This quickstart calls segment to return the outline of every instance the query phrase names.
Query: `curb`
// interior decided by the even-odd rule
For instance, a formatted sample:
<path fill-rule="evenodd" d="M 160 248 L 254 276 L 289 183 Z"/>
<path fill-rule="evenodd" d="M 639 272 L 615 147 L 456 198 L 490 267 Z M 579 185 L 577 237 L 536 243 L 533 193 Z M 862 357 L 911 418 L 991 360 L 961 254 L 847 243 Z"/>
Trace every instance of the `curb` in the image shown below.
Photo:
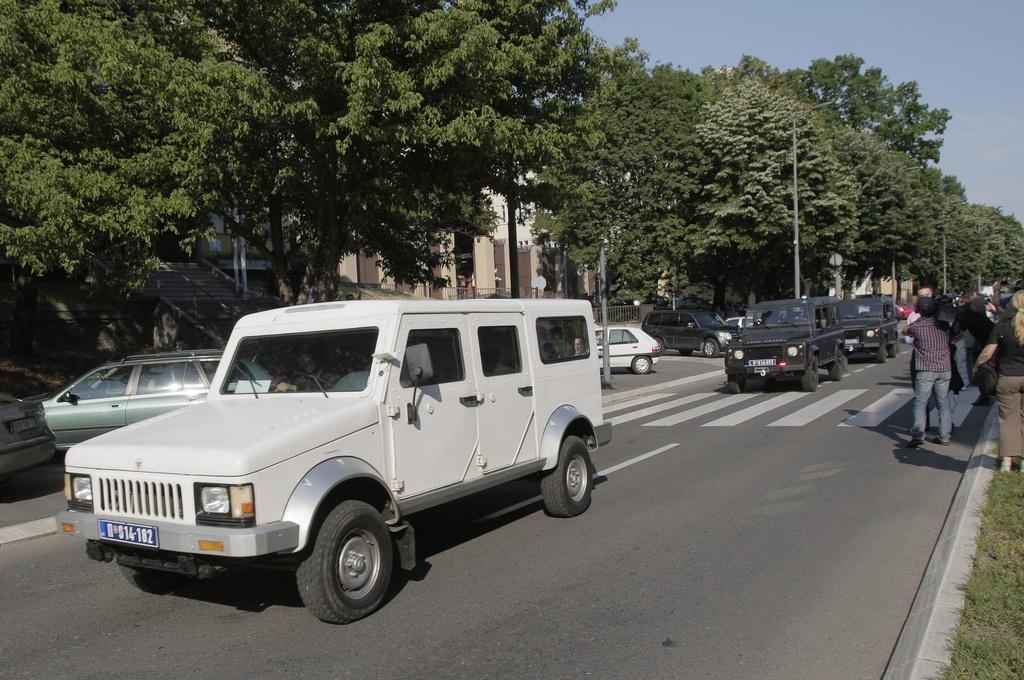
<path fill-rule="evenodd" d="M 998 442 L 998 410 L 992 407 L 973 450 L 920 583 L 911 608 L 883 676 L 883 680 L 924 680 L 938 676 L 950 660 L 953 636 L 960 620 L 964 599 L 961 587 L 971 576 L 981 513 L 997 461 L 992 448 Z"/>
<path fill-rule="evenodd" d="M 19 524 L 0 528 L 0 546 L 6 545 L 41 537 L 56 534 L 57 530 L 55 520 L 52 516 Z"/>

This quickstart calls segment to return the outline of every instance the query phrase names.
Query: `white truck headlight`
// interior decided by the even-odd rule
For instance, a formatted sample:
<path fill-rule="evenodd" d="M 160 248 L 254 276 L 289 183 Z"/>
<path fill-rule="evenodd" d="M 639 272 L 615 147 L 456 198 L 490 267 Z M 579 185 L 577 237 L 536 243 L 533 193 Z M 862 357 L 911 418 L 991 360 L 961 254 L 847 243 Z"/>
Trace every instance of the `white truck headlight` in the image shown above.
<path fill-rule="evenodd" d="M 237 525 L 242 524 L 251 526 L 255 516 L 254 505 L 254 490 L 252 484 L 232 485 L 210 484 L 197 484 L 197 523 Z"/>
<path fill-rule="evenodd" d="M 93 494 L 90 476 L 65 473 L 65 477 L 64 492 L 69 508 L 91 510 L 93 505 Z"/>
<path fill-rule="evenodd" d="M 794 357 L 798 356 L 800 348 L 795 346 L 791 346 L 786 349 L 787 356 Z"/>
<path fill-rule="evenodd" d="M 867 330 L 866 335 L 867 337 L 872 338 L 870 337 L 875 337 L 876 333 L 876 331 L 872 329 L 873 330 Z"/>
<path fill-rule="evenodd" d="M 733 357 L 738 360 L 739 360 L 743 359 L 744 355 L 744 354 L 743 350 L 735 350 L 733 353 Z"/>

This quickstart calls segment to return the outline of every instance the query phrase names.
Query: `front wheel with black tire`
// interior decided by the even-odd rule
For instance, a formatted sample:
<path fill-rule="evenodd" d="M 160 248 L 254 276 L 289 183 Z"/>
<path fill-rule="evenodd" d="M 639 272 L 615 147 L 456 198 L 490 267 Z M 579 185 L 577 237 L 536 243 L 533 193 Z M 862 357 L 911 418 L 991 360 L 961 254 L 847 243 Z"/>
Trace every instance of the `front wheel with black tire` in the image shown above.
<path fill-rule="evenodd" d="M 188 583 L 189 577 L 183 574 L 147 569 L 143 569 L 118 564 L 119 570 L 127 581 L 140 591 L 151 594 L 165 594 Z"/>
<path fill-rule="evenodd" d="M 878 363 L 885 363 L 887 356 L 887 348 L 885 344 L 881 343 L 876 351 L 875 360 Z"/>
<path fill-rule="evenodd" d="M 571 435 L 566 437 L 561 446 L 557 466 L 542 477 L 540 483 L 544 509 L 549 515 L 557 517 L 572 517 L 582 513 L 590 506 L 593 478 L 593 474 L 587 446 L 579 437 Z"/>
<path fill-rule="evenodd" d="M 337 505 L 325 518 L 316 537 L 313 550 L 297 569 L 296 579 L 300 596 L 307 608 L 316 618 L 329 623 L 346 624 L 368 616 L 380 606 L 387 592 L 393 567 L 393 544 L 383 517 L 374 507 L 362 501 L 348 500 Z"/>
<path fill-rule="evenodd" d="M 895 358 L 897 355 L 897 344 L 898 343 L 894 342 L 887 345 L 887 356 L 890 358 Z"/>
<path fill-rule="evenodd" d="M 634 374 L 641 375 L 648 374 L 652 369 L 653 364 L 651 358 L 646 356 L 637 356 L 633 358 L 631 365 L 631 370 Z"/>
<path fill-rule="evenodd" d="M 727 380 L 727 385 L 731 393 L 736 394 L 744 393 L 746 378 L 744 375 L 735 375 L 733 376 L 729 376 Z"/>
<path fill-rule="evenodd" d="M 847 368 L 847 359 L 844 353 L 839 349 L 835 359 L 828 369 L 828 375 L 830 380 L 836 382 L 841 380 Z"/>
<path fill-rule="evenodd" d="M 720 346 L 717 340 L 713 338 L 705 338 L 702 343 L 701 348 L 701 355 L 707 358 L 714 358 L 719 356 L 720 350 Z"/>
<path fill-rule="evenodd" d="M 804 392 L 816 392 L 819 382 L 819 368 L 817 356 L 813 356 L 810 361 L 809 365 L 801 377 L 801 387 Z"/>

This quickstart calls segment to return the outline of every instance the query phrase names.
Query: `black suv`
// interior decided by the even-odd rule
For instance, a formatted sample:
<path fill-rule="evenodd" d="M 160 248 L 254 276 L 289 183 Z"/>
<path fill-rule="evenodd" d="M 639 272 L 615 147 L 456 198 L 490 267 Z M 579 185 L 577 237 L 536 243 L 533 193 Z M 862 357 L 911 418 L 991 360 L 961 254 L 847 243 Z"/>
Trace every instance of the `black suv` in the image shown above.
<path fill-rule="evenodd" d="M 843 350 L 844 328 L 839 322 L 838 311 L 839 300 L 831 296 L 760 302 L 748 308 L 741 341 L 733 345 L 726 354 L 725 367 L 729 389 L 735 393 L 744 392 L 748 377 L 758 377 L 773 380 L 779 377 L 799 377 L 803 391 L 813 392 L 817 389 L 820 369 L 827 368 L 829 379 L 839 381 L 846 370 L 846 357 Z"/>
<path fill-rule="evenodd" d="M 674 311 L 653 311 L 647 314 L 640 327 L 659 342 L 663 350 L 674 349 L 683 352 L 699 351 L 703 356 L 710 358 L 718 357 L 723 347 L 729 347 L 737 336 L 737 329 L 726 325 L 720 318 L 710 312 L 695 310 L 684 310 Z"/>
<path fill-rule="evenodd" d="M 841 301 L 838 306 L 841 325 L 844 327 L 844 346 L 846 353 L 863 352 L 874 354 L 875 362 L 884 363 L 887 357 L 895 357 L 897 353 L 898 331 L 898 321 L 892 299 L 887 296 L 861 296 L 855 299 Z"/>

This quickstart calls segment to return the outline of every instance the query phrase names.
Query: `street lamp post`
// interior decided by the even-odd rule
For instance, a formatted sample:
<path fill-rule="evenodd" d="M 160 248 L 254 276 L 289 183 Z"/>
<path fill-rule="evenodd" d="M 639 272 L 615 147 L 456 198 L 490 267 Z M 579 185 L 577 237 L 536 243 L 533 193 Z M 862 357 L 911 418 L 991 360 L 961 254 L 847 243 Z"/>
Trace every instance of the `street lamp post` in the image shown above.
<path fill-rule="evenodd" d="M 798 171 L 797 148 L 797 129 L 796 125 L 799 112 L 793 112 L 792 117 L 792 145 L 793 167 L 793 192 L 794 258 L 794 298 L 800 298 L 801 284 L 799 247 Z M 814 106 L 811 110 L 823 109 L 833 105 L 835 101 L 829 101 Z"/>

